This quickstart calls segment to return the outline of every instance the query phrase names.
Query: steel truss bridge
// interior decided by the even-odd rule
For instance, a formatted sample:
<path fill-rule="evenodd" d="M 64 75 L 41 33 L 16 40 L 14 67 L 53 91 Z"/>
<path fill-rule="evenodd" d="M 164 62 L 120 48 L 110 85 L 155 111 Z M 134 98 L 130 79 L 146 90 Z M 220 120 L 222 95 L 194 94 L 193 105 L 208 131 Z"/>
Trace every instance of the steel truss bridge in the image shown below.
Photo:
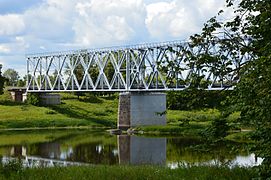
<path fill-rule="evenodd" d="M 191 42 L 175 41 L 170 42 L 145 44 L 130 46 L 80 50 L 42 54 L 26 55 L 27 63 L 27 71 L 28 77 L 27 92 L 40 92 L 93 91 L 123 92 L 124 91 L 156 91 L 183 90 L 190 87 L 194 87 L 209 90 L 232 89 L 239 79 L 239 71 L 241 66 L 246 62 L 252 59 L 251 55 L 245 54 L 225 48 L 217 43 L 206 44 L 199 46 L 194 46 Z M 219 58 L 219 62 L 215 60 Z"/>

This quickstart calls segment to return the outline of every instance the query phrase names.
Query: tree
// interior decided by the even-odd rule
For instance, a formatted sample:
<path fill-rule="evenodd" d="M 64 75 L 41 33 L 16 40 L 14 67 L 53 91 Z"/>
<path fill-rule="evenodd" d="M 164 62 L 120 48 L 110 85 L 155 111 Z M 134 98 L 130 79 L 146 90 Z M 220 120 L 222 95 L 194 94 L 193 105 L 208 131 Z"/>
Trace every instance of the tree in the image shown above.
<path fill-rule="evenodd" d="M 26 81 L 22 80 L 24 79 L 19 79 L 17 83 L 18 88 L 19 87 L 23 87 L 26 86 Z"/>
<path fill-rule="evenodd" d="M 2 75 L 1 68 L 2 70 L 2 64 L 0 64 L 0 95 L 3 94 L 4 85 L 5 79 Z"/>
<path fill-rule="evenodd" d="M 191 37 L 192 41 L 196 46 L 215 42 L 213 41 L 220 38 L 214 33 L 220 31 L 224 32 L 226 38 L 224 40 L 217 42 L 219 46 L 231 51 L 234 56 L 238 59 L 238 52 L 253 57 L 253 60 L 245 62 L 240 66 L 239 76 L 240 80 L 235 89 L 236 96 L 234 96 L 232 101 L 237 104 L 241 112 L 241 120 L 248 124 L 252 124 L 256 128 L 252 137 L 255 141 L 254 151 L 256 155 L 264 158 L 262 165 L 260 167 L 260 175 L 265 179 L 271 176 L 271 101 L 271 30 L 271 4 L 270 0 L 242 0 L 238 1 L 234 0 L 226 0 L 227 7 L 235 9 L 233 20 L 223 22 L 219 22 L 216 17 L 211 18 L 205 25 L 201 34 L 197 34 Z M 220 61 L 222 57 L 217 57 L 216 62 Z M 204 63 L 209 59 L 201 59 Z M 224 12 L 220 11 L 218 15 Z"/>
<path fill-rule="evenodd" d="M 256 141 L 255 151 L 256 155 L 264 158 L 260 171 L 263 178 L 271 177 L 271 118 L 271 50 L 271 4 L 270 0 L 260 0 L 247 1 L 243 0 L 239 5 L 238 11 L 241 15 L 246 14 L 244 18 L 240 17 L 235 20 L 236 24 L 228 24 L 233 28 L 241 28 L 241 32 L 251 38 L 251 46 L 242 48 L 245 53 L 253 53 L 255 60 L 248 63 L 242 71 L 242 78 L 236 89 L 238 102 L 240 104 L 241 116 L 245 122 L 252 123 L 257 128 L 252 138 Z M 239 22 L 240 26 L 237 26 Z"/>
<path fill-rule="evenodd" d="M 3 74 L 3 75 L 7 80 L 7 85 L 9 86 L 13 86 L 17 85 L 17 84 L 19 77 L 18 72 L 13 69 L 10 68 L 6 70 Z"/>

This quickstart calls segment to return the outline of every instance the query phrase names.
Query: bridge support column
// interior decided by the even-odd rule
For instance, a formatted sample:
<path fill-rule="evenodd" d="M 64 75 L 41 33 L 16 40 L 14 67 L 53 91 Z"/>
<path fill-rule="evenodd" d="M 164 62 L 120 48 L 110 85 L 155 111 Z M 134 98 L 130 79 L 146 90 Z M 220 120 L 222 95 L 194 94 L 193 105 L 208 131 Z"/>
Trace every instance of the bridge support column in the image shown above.
<path fill-rule="evenodd" d="M 43 105 L 57 105 L 61 104 L 61 99 L 60 94 L 56 94 L 42 93 L 44 94 L 40 94 L 41 102 Z"/>
<path fill-rule="evenodd" d="M 120 93 L 119 98 L 118 121 L 118 128 L 121 129 L 127 129 L 131 127 L 150 125 L 165 125 L 166 123 L 166 118 L 165 114 L 166 110 L 166 94 L 164 93 L 159 93 L 139 92 L 141 93 L 135 92 L 131 92 L 127 93 Z"/>

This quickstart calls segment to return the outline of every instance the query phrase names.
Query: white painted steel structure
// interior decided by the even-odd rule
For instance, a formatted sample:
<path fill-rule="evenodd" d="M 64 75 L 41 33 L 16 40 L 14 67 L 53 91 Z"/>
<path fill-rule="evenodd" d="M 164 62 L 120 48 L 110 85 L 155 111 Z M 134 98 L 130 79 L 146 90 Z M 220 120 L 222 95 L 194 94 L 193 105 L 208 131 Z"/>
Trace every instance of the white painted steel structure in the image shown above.
<path fill-rule="evenodd" d="M 241 55 L 241 52 L 234 52 L 217 45 L 216 43 L 199 46 L 193 46 L 190 42 L 176 41 L 171 42 L 157 43 L 120 47 L 116 47 L 97 49 L 90 49 L 42 54 L 27 55 L 27 71 L 28 77 L 27 92 L 51 92 L 74 91 L 115 91 L 119 92 L 128 91 L 156 91 L 183 90 L 192 86 L 209 90 L 219 90 L 227 88 L 232 88 L 239 79 L 239 70 L 243 63 L 251 59 L 251 56 L 247 54 Z M 209 57 L 217 57 L 222 59 L 218 62 Z M 204 58 L 210 61 L 200 61 Z"/>

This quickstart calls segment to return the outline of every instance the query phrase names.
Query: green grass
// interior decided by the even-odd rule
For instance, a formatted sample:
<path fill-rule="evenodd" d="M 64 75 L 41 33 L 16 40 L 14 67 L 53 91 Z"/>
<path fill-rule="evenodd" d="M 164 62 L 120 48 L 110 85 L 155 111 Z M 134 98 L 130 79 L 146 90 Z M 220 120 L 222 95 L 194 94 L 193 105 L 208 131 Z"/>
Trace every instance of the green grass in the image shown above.
<path fill-rule="evenodd" d="M 39 107 L 22 103 L 16 103 L 11 101 L 9 93 L 6 90 L 5 93 L 0 96 L 0 129 L 27 128 L 37 128 L 60 127 L 110 127 L 115 128 L 117 124 L 118 98 L 116 94 L 109 96 L 94 96 L 93 94 L 89 94 L 79 97 L 71 93 L 61 93 L 62 104 L 53 106 L 43 107 Z M 221 114 L 219 110 L 215 109 L 206 109 L 202 110 L 189 111 L 171 110 L 167 110 L 167 126 L 160 126 L 138 127 L 137 130 L 140 130 L 150 134 L 167 134 L 190 135 L 198 135 L 200 131 L 207 127 L 214 120 L 220 118 Z M 236 112 L 229 116 L 228 120 L 233 129 L 240 129 L 237 119 L 241 116 L 239 112 Z"/>
<path fill-rule="evenodd" d="M 203 110 L 188 111 L 172 110 L 168 110 L 167 116 L 168 122 L 169 123 L 174 124 L 178 122 L 179 121 L 199 122 L 204 122 L 211 121 L 220 117 L 220 112 L 216 109 L 207 109 Z"/>
<path fill-rule="evenodd" d="M 7 92 L 6 94 L 0 96 L 0 129 L 15 128 L 57 127 L 78 127 L 82 126 L 101 127 L 112 127 L 116 126 L 117 116 L 117 99 L 108 99 L 97 97 L 88 97 L 77 99 L 77 96 L 70 94 L 62 94 L 63 98 L 61 105 L 50 106 L 46 107 L 39 107 L 27 104 L 21 103 L 16 103 L 11 101 Z"/>
<path fill-rule="evenodd" d="M 171 134 L 175 135 L 194 136 L 200 135 L 198 134 L 209 125 L 212 123 L 210 122 L 216 119 L 219 119 L 221 115 L 219 110 L 215 109 L 205 109 L 203 110 L 186 111 L 176 110 L 168 110 L 167 113 L 167 125 L 165 126 L 141 126 L 134 129 L 138 131 L 142 131 L 146 134 Z"/>
<path fill-rule="evenodd" d="M 29 144 L 36 143 L 47 142 L 53 139 L 54 139 L 65 136 L 66 134 L 66 132 L 62 132 L 60 131 L 56 133 L 54 130 L 54 132 L 50 131 L 46 130 L 48 131 L 25 131 L 21 131 L 13 133 L 13 131 L 5 131 L 0 133 L 0 146 L 17 145 L 26 144 L 31 143 Z"/>
<path fill-rule="evenodd" d="M 65 167 L 30 169 L 20 169 L 20 166 L 14 164 L 8 165 L 10 166 L 0 168 L 0 179 L 26 179 L 30 180 L 57 179 L 74 179 L 78 180 L 85 179 L 97 179 L 101 180 L 106 179 L 126 180 L 141 179 L 159 179 L 163 180 L 182 179 L 204 179 L 208 180 L 217 179 L 228 179 L 243 180 L 250 179 L 256 176 L 255 171 L 251 168 L 244 168 L 236 167 L 231 169 L 226 167 L 210 167 L 206 166 L 200 167 L 182 167 L 175 169 L 170 169 L 165 167 L 151 166 L 105 166 L 101 165 L 97 166 Z"/>
<path fill-rule="evenodd" d="M 155 134 L 159 135 L 166 134 L 178 135 L 189 136 L 196 136 L 200 135 L 201 132 L 210 125 L 211 125 L 212 121 L 217 120 L 221 118 L 221 113 L 219 110 L 215 109 L 205 109 L 201 110 L 186 111 L 178 110 L 168 110 L 167 113 L 167 125 L 165 126 L 144 126 L 136 127 L 134 130 L 143 132 L 145 134 Z M 235 112 L 229 116 L 227 120 L 230 126 L 231 131 L 234 130 L 234 131 L 239 130 L 239 132 L 242 128 L 242 127 L 238 121 L 237 121 L 240 116 L 240 112 Z M 240 133 L 236 132 L 235 131 L 235 135 L 228 138 L 229 139 L 234 140 L 238 140 L 238 136 L 243 136 L 241 135 L 237 135 Z"/>
<path fill-rule="evenodd" d="M 144 134 L 170 135 L 193 136 L 197 136 L 206 126 L 207 125 L 195 124 L 187 124 L 189 125 L 179 126 L 175 125 L 157 126 L 141 126 L 134 129 L 135 130 L 138 132 L 143 131 Z"/>
<path fill-rule="evenodd" d="M 39 107 L 21 103 L 12 102 L 10 98 L 9 94 L 6 90 L 3 95 L 0 96 L 0 129 L 13 128 L 20 128 L 65 127 L 76 127 L 89 126 L 94 127 L 100 126 L 115 127 L 117 122 L 118 100 L 116 95 L 99 97 L 93 95 L 81 96 L 78 100 L 77 96 L 70 93 L 65 93 L 61 94 L 62 100 L 62 104 L 60 105 L 44 107 Z M 187 128 L 180 127 L 181 123 L 188 121 L 192 129 L 197 129 L 198 126 L 202 127 L 208 125 L 209 121 L 219 116 L 219 111 L 214 109 L 208 109 L 210 110 L 192 111 L 178 111 L 168 110 L 167 117 L 169 126 L 158 128 L 160 130 L 164 132 L 178 132 Z"/>
<path fill-rule="evenodd" d="M 6 131 L 4 130 L 0 131 L 0 147 L 3 146 L 15 145 L 40 143 L 53 141 L 69 139 L 69 144 L 75 145 L 77 144 L 95 141 L 99 141 L 104 142 L 109 141 L 110 143 L 114 141 L 112 140 L 107 140 L 111 138 L 112 137 L 102 129 L 76 129 L 78 128 L 70 130 L 72 129 L 66 130 L 68 129 L 58 130 L 54 129 L 34 130 L 10 131 Z M 115 138 L 115 136 L 111 136 L 113 137 Z M 61 141 L 64 142 L 66 141 Z"/>

